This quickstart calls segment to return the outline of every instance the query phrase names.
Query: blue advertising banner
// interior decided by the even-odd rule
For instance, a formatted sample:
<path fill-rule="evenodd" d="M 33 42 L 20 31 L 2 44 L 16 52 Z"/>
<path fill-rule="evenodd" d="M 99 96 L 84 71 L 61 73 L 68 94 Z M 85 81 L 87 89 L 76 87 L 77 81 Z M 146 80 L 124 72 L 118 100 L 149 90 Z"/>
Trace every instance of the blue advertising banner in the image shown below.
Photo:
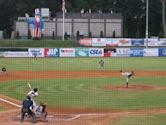
<path fill-rule="evenodd" d="M 44 51 L 44 56 L 47 57 L 59 57 L 59 48 L 45 48 Z"/>
<path fill-rule="evenodd" d="M 162 57 L 166 56 L 166 48 L 159 48 L 159 56 Z"/>
<path fill-rule="evenodd" d="M 131 45 L 134 46 L 144 46 L 144 39 L 131 39 Z"/>
<path fill-rule="evenodd" d="M 75 53 L 76 57 L 88 57 L 89 55 L 89 49 L 87 48 L 76 48 L 76 49 Z"/>
<path fill-rule="evenodd" d="M 130 57 L 143 57 L 143 48 L 131 48 L 130 51 Z"/>

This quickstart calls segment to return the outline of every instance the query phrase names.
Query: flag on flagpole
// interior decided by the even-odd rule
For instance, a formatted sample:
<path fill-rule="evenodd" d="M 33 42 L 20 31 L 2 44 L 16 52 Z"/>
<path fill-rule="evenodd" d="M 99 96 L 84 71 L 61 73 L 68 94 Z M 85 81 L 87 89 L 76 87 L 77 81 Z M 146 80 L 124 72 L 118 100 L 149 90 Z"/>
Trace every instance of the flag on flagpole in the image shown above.
<path fill-rule="evenodd" d="M 62 12 L 65 12 L 66 8 L 65 7 L 65 0 L 62 0 Z"/>

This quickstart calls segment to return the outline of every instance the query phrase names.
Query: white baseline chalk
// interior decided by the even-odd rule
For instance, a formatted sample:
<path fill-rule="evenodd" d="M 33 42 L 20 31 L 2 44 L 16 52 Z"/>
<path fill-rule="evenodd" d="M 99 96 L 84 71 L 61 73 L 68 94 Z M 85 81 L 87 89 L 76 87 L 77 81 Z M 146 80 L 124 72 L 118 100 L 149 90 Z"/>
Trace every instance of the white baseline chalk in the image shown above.
<path fill-rule="evenodd" d="M 19 108 L 23 107 L 19 105 L 10 101 L 6 100 L 2 98 L 0 98 L 0 101 L 4 102 L 17 107 Z"/>

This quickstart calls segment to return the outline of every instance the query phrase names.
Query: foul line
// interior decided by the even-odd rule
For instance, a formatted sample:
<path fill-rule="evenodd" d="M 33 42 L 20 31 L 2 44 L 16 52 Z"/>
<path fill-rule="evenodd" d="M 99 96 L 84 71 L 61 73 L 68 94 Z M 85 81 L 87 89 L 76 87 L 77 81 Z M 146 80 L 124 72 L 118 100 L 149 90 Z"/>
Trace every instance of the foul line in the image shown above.
<path fill-rule="evenodd" d="M 10 101 L 6 100 L 2 98 L 0 98 L 0 101 L 4 102 L 17 107 L 19 108 L 23 107 L 19 105 Z"/>
<path fill-rule="evenodd" d="M 79 114 L 71 118 L 64 120 L 67 121 L 71 121 L 81 117 Z"/>

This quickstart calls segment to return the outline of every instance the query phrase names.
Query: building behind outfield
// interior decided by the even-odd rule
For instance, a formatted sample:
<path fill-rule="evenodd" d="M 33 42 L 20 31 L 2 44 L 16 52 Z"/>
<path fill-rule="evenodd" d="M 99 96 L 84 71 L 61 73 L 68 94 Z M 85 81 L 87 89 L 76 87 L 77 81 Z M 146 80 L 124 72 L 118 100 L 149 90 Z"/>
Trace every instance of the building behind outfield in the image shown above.
<path fill-rule="evenodd" d="M 71 37 L 75 37 L 78 31 L 79 31 L 80 35 L 87 37 L 90 32 L 91 32 L 92 37 L 100 37 L 101 33 L 102 32 L 105 37 L 113 37 L 113 33 L 116 37 L 122 37 L 123 31 L 123 19 L 121 14 L 101 13 L 66 13 L 65 16 L 65 32 Z M 44 29 L 45 29 L 43 33 L 44 37 L 52 37 L 54 33 L 55 38 L 56 37 L 62 37 L 62 23 L 63 25 L 62 13 L 56 13 L 56 17 L 50 20 L 46 20 L 44 24 Z M 22 18 L 18 18 L 18 21 L 15 21 L 15 31 L 19 32 L 19 36 L 22 38 L 27 38 L 28 34 L 28 25 L 25 20 L 25 17 L 20 17 Z M 29 27 L 32 32 L 32 26 L 30 25 Z"/>

